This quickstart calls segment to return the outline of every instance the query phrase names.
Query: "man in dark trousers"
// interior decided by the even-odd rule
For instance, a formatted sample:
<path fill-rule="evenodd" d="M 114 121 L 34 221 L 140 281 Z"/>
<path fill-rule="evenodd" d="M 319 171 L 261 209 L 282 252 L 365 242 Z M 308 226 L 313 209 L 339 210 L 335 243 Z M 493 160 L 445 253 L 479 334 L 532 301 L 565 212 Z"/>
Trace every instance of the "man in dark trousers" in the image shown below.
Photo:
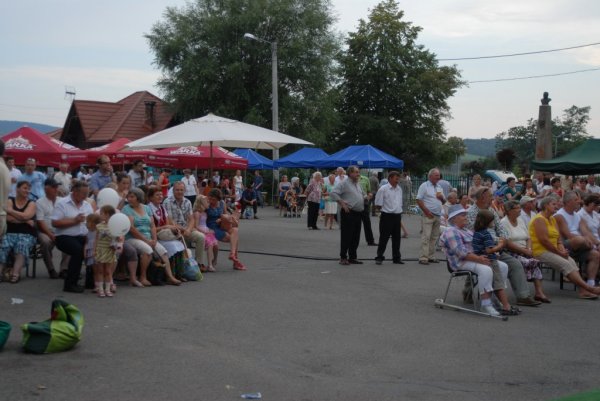
<path fill-rule="evenodd" d="M 379 243 L 375 260 L 377 265 L 381 265 L 385 258 L 384 256 L 389 237 L 391 237 L 392 241 L 392 262 L 395 264 L 404 264 L 401 259 L 400 247 L 401 243 L 401 218 L 403 210 L 402 207 L 402 190 L 399 184 L 400 178 L 400 173 L 396 171 L 391 171 L 388 176 L 388 183 L 380 187 L 375 198 L 375 207 L 381 212 L 379 226 Z"/>
<path fill-rule="evenodd" d="M 341 240 L 340 259 L 339 263 L 342 265 L 359 264 L 364 262 L 357 260 L 357 250 L 360 240 L 362 218 L 362 213 L 364 209 L 365 200 L 367 196 L 363 191 L 359 182 L 360 173 L 358 167 L 354 166 L 350 166 L 347 171 L 348 178 L 336 185 L 330 194 L 330 199 L 338 202 L 340 209 L 341 222 L 340 226 Z"/>
<path fill-rule="evenodd" d="M 361 216 L 365 234 L 365 238 L 369 246 L 377 246 L 377 243 L 375 241 L 371 224 L 369 209 L 370 200 L 374 195 L 375 192 L 373 192 L 370 185 L 370 180 L 366 177 L 360 174 L 359 179 L 359 183 L 364 194 L 368 194 L 364 201 L 364 208 Z"/>

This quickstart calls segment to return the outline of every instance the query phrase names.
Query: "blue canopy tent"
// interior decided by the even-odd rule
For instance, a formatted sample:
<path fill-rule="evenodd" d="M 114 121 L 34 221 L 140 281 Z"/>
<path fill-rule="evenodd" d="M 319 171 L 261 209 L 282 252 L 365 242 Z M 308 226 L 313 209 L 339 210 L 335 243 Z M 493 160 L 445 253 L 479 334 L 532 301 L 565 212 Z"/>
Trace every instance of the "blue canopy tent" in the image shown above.
<path fill-rule="evenodd" d="M 246 149 L 238 148 L 232 152 L 248 160 L 248 169 L 253 170 L 273 170 L 273 161 L 251 149 Z"/>
<path fill-rule="evenodd" d="M 352 145 L 331 155 L 328 158 L 317 161 L 316 167 L 322 168 L 345 167 L 352 165 L 356 165 L 360 168 L 390 168 L 403 169 L 403 161 L 376 148 L 370 145 Z"/>
<path fill-rule="evenodd" d="M 305 147 L 287 156 L 273 162 L 274 168 L 278 168 L 282 167 L 287 168 L 315 168 L 320 160 L 327 158 L 329 155 L 321 149 Z"/>

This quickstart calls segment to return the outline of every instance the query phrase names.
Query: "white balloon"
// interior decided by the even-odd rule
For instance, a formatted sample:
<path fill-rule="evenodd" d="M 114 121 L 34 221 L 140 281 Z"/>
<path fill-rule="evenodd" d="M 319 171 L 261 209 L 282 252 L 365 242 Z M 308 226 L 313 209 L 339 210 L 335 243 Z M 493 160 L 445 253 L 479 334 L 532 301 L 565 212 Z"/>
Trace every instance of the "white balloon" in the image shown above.
<path fill-rule="evenodd" d="M 110 218 L 108 222 L 108 226 L 109 230 L 114 237 L 119 237 L 124 235 L 130 230 L 131 224 L 130 220 L 125 214 L 121 213 L 116 213 Z"/>
<path fill-rule="evenodd" d="M 110 188 L 105 188 L 100 190 L 97 196 L 97 207 L 101 207 L 105 205 L 110 205 L 117 209 L 118 203 L 119 205 L 120 199 L 118 193 L 114 189 Z"/>

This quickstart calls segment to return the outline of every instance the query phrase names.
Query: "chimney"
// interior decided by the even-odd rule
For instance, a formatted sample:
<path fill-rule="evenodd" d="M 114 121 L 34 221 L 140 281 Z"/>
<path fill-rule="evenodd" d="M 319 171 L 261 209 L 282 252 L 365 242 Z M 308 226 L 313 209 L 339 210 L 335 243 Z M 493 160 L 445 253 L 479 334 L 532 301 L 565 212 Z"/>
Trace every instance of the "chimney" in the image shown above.
<path fill-rule="evenodd" d="M 152 129 L 154 128 L 156 123 L 155 118 L 155 114 L 154 110 L 156 103 L 155 101 L 144 101 L 145 109 L 145 116 L 144 125 L 147 126 Z"/>

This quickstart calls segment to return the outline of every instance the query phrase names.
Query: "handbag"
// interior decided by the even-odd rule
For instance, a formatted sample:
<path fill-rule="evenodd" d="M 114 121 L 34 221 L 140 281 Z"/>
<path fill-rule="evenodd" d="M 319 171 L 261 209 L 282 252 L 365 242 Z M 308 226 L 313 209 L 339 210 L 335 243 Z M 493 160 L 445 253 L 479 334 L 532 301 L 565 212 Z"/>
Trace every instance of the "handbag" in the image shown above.
<path fill-rule="evenodd" d="M 179 234 L 175 234 L 171 229 L 161 229 L 157 234 L 157 236 L 158 240 L 165 241 L 179 240 L 180 239 L 180 235 Z"/>
<path fill-rule="evenodd" d="M 157 253 L 156 250 L 153 250 L 152 257 L 149 265 L 147 271 L 147 277 L 151 284 L 157 286 L 163 286 L 166 282 L 166 278 L 165 265 L 161 258 Z"/>
<path fill-rule="evenodd" d="M 185 240 L 181 239 L 184 246 L 183 259 L 184 260 L 183 267 L 183 271 L 182 275 L 186 280 L 191 281 L 203 281 L 203 276 L 197 261 L 193 258 L 190 251 L 187 247 Z"/>

